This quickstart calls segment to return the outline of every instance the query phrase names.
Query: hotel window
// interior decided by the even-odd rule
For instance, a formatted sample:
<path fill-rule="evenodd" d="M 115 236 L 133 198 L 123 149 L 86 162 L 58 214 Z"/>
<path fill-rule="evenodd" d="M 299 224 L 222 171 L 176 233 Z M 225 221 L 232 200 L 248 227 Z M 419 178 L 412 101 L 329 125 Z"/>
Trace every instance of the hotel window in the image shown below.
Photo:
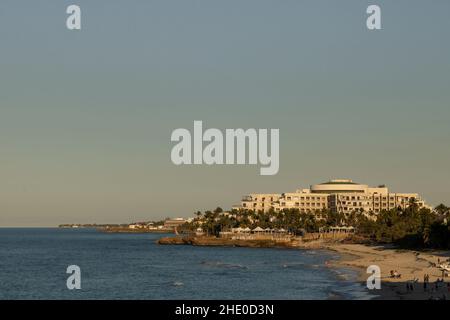
<path fill-rule="evenodd" d="M 295 205 L 296 206 L 298 207 L 300 205 L 299 202 L 296 202 Z"/>

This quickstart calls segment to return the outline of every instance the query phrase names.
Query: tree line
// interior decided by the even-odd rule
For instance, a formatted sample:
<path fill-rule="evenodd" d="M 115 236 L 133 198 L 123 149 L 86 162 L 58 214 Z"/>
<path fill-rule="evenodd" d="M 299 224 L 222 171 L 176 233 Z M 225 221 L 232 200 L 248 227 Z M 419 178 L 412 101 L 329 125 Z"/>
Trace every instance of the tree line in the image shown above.
<path fill-rule="evenodd" d="M 450 249 L 450 229 L 449 216 L 450 208 L 441 203 L 433 210 L 426 208 L 420 208 L 413 200 L 406 209 L 400 207 L 388 210 L 383 210 L 376 214 L 372 212 L 354 211 L 347 214 L 335 212 L 328 209 L 323 209 L 312 212 L 302 212 L 298 209 L 284 209 L 278 212 L 271 209 L 267 212 L 242 209 L 225 212 L 219 207 L 212 211 L 196 212 L 196 218 L 183 227 L 188 230 L 194 230 L 200 228 L 209 235 L 218 236 L 221 231 L 226 231 L 239 227 L 252 229 L 258 227 L 276 229 L 282 228 L 297 236 L 306 233 L 318 232 L 328 227 L 343 226 L 351 226 L 355 228 L 355 238 L 365 242 L 382 243 L 392 243 L 407 248 L 431 248 Z"/>

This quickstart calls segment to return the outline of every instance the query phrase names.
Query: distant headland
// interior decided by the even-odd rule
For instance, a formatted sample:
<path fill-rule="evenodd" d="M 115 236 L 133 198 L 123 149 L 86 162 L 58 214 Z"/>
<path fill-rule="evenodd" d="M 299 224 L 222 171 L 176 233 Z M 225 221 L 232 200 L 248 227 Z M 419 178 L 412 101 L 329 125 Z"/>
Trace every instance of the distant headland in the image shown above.
<path fill-rule="evenodd" d="M 62 228 L 69 228 L 73 229 L 84 228 L 94 228 L 101 232 L 114 233 L 174 233 L 177 227 L 181 225 L 186 224 L 192 220 L 181 218 L 166 218 L 168 219 L 157 221 L 146 221 L 136 222 L 121 224 L 76 224 L 78 223 L 70 224 L 61 224 L 57 227 Z"/>

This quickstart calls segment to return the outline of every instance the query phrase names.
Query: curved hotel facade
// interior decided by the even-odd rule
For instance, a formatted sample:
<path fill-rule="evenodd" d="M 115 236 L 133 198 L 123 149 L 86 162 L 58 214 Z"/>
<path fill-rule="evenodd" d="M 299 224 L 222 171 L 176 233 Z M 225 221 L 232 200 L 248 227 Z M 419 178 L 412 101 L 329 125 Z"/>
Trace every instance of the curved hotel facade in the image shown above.
<path fill-rule="evenodd" d="M 410 205 L 412 198 L 421 207 L 431 208 L 425 202 L 417 193 L 391 193 L 386 186 L 373 187 L 363 184 L 356 183 L 351 180 L 345 179 L 338 179 L 323 183 L 314 185 L 307 189 L 299 189 L 292 193 L 274 194 L 250 194 L 244 197 L 239 206 L 234 206 L 233 209 L 244 209 L 267 212 L 272 208 L 276 211 L 280 211 L 284 209 L 298 209 L 302 212 L 315 212 L 316 210 L 329 209 L 334 212 L 345 213 L 350 213 L 354 211 L 379 213 L 382 210 L 387 210 L 399 207 L 405 208 Z"/>

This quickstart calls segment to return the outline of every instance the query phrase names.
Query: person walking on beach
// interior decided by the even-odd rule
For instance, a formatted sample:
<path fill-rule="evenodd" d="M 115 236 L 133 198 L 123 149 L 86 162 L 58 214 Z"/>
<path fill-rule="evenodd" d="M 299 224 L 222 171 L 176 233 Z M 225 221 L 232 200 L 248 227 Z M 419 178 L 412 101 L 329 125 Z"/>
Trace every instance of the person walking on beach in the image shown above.
<path fill-rule="evenodd" d="M 424 288 L 424 291 L 427 291 L 428 275 L 426 274 L 424 274 L 424 280 L 423 284 Z"/>
<path fill-rule="evenodd" d="M 412 284 L 408 282 L 406 282 L 406 291 L 409 292 L 413 290 L 412 288 Z"/>

